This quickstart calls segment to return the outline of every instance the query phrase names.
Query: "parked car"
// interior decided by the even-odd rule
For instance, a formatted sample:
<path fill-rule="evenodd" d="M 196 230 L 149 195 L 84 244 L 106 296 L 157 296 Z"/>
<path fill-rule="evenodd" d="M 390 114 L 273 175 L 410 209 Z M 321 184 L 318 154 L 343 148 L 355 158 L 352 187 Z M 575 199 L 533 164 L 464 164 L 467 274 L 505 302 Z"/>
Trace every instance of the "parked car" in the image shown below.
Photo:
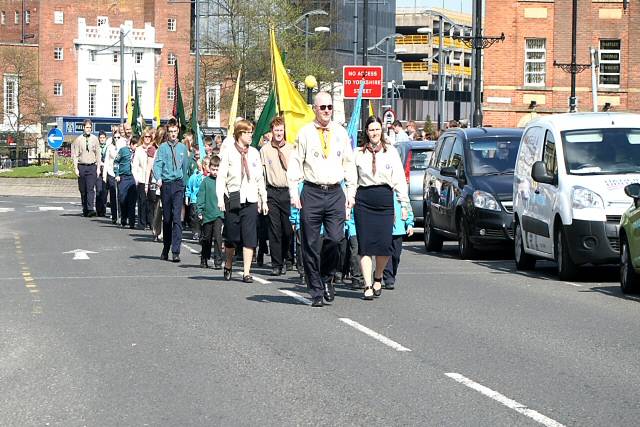
<path fill-rule="evenodd" d="M 640 290 L 640 236 L 637 230 L 640 230 L 640 183 L 634 183 L 626 186 L 624 190 L 626 195 L 633 198 L 633 204 L 623 213 L 620 224 L 620 279 L 621 289 L 623 293 L 632 293 Z"/>
<path fill-rule="evenodd" d="M 422 185 L 424 174 L 436 145 L 436 141 L 407 141 L 396 144 L 398 150 L 403 164 L 409 188 L 409 196 L 411 205 L 414 215 L 416 225 L 421 225 L 423 222 L 423 196 Z"/>
<path fill-rule="evenodd" d="M 522 133 L 522 129 L 490 128 L 457 128 L 445 132 L 438 141 L 438 147 L 425 173 L 423 184 L 424 202 L 424 243 L 427 251 L 440 251 L 444 240 L 458 240 L 460 258 L 471 258 L 479 247 L 502 247 L 512 244 L 512 193 L 513 171 Z"/>
<path fill-rule="evenodd" d="M 576 274 L 578 265 L 618 263 L 620 258 L 619 231 L 621 216 L 630 203 L 624 192 L 624 187 L 640 180 L 640 115 L 625 113 L 574 113 L 547 116 L 530 123 L 525 130 L 518 155 L 513 186 L 515 239 L 514 247 L 516 266 L 521 270 L 534 268 L 537 258 L 556 260 L 559 277 L 563 280 L 569 280 Z"/>

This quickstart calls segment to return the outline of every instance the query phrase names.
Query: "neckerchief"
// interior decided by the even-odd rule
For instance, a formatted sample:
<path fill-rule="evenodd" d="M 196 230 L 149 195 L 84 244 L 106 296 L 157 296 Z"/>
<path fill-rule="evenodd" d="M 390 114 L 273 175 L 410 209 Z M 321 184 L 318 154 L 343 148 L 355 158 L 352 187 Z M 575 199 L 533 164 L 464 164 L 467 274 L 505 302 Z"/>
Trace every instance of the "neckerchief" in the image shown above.
<path fill-rule="evenodd" d="M 178 168 L 177 163 L 176 153 L 175 150 L 175 146 L 177 146 L 177 142 L 176 140 L 174 144 L 173 144 L 170 142 L 168 142 L 168 144 L 171 150 L 172 154 L 173 164 L 175 169 L 177 169 Z"/>
<path fill-rule="evenodd" d="M 101 146 L 101 162 L 104 162 L 105 160 L 107 150 L 108 146 L 106 143 L 102 145 Z"/>
<path fill-rule="evenodd" d="M 249 147 L 243 147 L 239 146 L 236 142 L 234 145 L 237 151 L 240 153 L 241 157 L 241 166 L 242 178 L 246 177 L 247 181 L 250 179 L 250 174 L 247 156 L 248 154 Z"/>
<path fill-rule="evenodd" d="M 283 153 L 281 149 L 285 146 L 286 142 L 286 141 L 283 140 L 280 144 L 274 143 L 274 141 L 271 142 L 271 146 L 275 149 L 277 150 L 278 156 L 282 167 L 286 172 L 288 168 L 287 161 L 285 154 Z"/>
<path fill-rule="evenodd" d="M 328 158 L 330 152 L 330 148 L 331 132 L 329 126 L 323 127 L 317 121 L 315 124 L 318 130 L 321 142 L 323 155 L 324 159 Z"/>
<path fill-rule="evenodd" d="M 375 146 L 369 142 L 365 146 L 363 150 L 363 151 L 366 150 L 372 153 L 372 173 L 374 177 L 376 173 L 376 154 L 383 148 L 382 145 L 384 145 L 380 142 L 376 145 Z"/>

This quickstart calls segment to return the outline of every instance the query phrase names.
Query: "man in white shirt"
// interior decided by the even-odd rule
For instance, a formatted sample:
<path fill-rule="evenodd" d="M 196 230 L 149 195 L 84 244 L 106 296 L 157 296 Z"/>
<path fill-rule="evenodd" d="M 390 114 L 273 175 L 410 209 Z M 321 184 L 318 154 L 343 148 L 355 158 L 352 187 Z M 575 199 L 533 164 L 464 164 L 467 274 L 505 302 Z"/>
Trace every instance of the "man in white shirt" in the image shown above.
<path fill-rule="evenodd" d="M 338 243 L 344 236 L 344 222 L 346 218 L 346 212 L 350 211 L 356 185 L 356 174 L 350 138 L 344 128 L 331 120 L 333 109 L 331 94 L 325 92 L 318 92 L 314 101 L 315 120 L 301 129 L 298 135 L 296 151 L 292 154 L 287 173 L 292 206 L 300 210 L 301 234 L 303 263 L 310 290 L 313 307 L 323 307 L 323 298 L 328 302 L 333 301 L 335 292 L 331 280 L 323 283 L 321 271 L 335 271 L 338 263 Z M 321 247 L 324 243 L 327 247 L 322 252 L 329 255 L 320 260 Z M 304 182 L 304 190 L 300 194 L 298 185 Z M 324 225 L 324 242 L 320 235 L 320 229 Z M 344 181 L 346 185 L 346 195 L 340 184 Z"/>
<path fill-rule="evenodd" d="M 399 120 L 395 120 L 392 125 L 395 135 L 395 144 L 402 142 L 409 141 L 410 139 L 408 135 L 403 128 L 402 124 Z"/>

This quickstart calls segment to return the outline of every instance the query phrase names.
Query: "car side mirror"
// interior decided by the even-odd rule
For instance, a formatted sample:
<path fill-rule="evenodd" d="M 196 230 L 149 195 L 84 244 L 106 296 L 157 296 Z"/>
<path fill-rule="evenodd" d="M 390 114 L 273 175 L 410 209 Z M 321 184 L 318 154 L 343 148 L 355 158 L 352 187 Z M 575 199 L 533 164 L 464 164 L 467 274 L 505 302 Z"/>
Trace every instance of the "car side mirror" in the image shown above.
<path fill-rule="evenodd" d="M 455 178 L 457 178 L 457 168 L 452 167 L 448 166 L 450 167 L 445 167 L 441 168 L 440 173 L 443 176 Z"/>
<path fill-rule="evenodd" d="M 556 185 L 556 176 L 552 175 L 547 172 L 545 163 L 541 161 L 536 161 L 533 165 L 531 175 L 534 180 L 539 183 L 549 184 Z"/>
<path fill-rule="evenodd" d="M 634 205 L 636 208 L 640 207 L 640 183 L 633 183 L 626 186 L 625 185 L 624 191 L 626 195 L 634 199 Z"/>

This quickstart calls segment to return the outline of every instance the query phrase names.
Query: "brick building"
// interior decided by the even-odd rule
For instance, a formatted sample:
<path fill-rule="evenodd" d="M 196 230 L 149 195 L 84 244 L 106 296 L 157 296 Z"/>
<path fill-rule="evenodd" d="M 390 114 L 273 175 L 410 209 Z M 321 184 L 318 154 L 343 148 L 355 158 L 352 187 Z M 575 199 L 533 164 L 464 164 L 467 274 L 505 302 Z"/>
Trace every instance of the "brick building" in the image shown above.
<path fill-rule="evenodd" d="M 504 32 L 506 40 L 484 51 L 484 123 L 495 126 L 511 126 L 524 125 L 534 108 L 538 114 L 568 112 L 571 75 L 554 66 L 554 62 L 571 63 L 571 32 L 572 0 L 495 0 L 486 2 L 485 34 L 494 35 Z M 640 69 L 634 65 L 640 64 L 640 52 L 630 44 L 640 38 L 640 8 L 634 3 L 629 5 L 621 0 L 578 0 L 577 64 L 590 64 L 590 47 L 596 48 L 600 66 L 597 77 L 599 111 L 606 105 L 616 111 L 640 111 Z M 579 111 L 592 111 L 591 71 L 587 69 L 577 75 L 576 92 Z"/>

